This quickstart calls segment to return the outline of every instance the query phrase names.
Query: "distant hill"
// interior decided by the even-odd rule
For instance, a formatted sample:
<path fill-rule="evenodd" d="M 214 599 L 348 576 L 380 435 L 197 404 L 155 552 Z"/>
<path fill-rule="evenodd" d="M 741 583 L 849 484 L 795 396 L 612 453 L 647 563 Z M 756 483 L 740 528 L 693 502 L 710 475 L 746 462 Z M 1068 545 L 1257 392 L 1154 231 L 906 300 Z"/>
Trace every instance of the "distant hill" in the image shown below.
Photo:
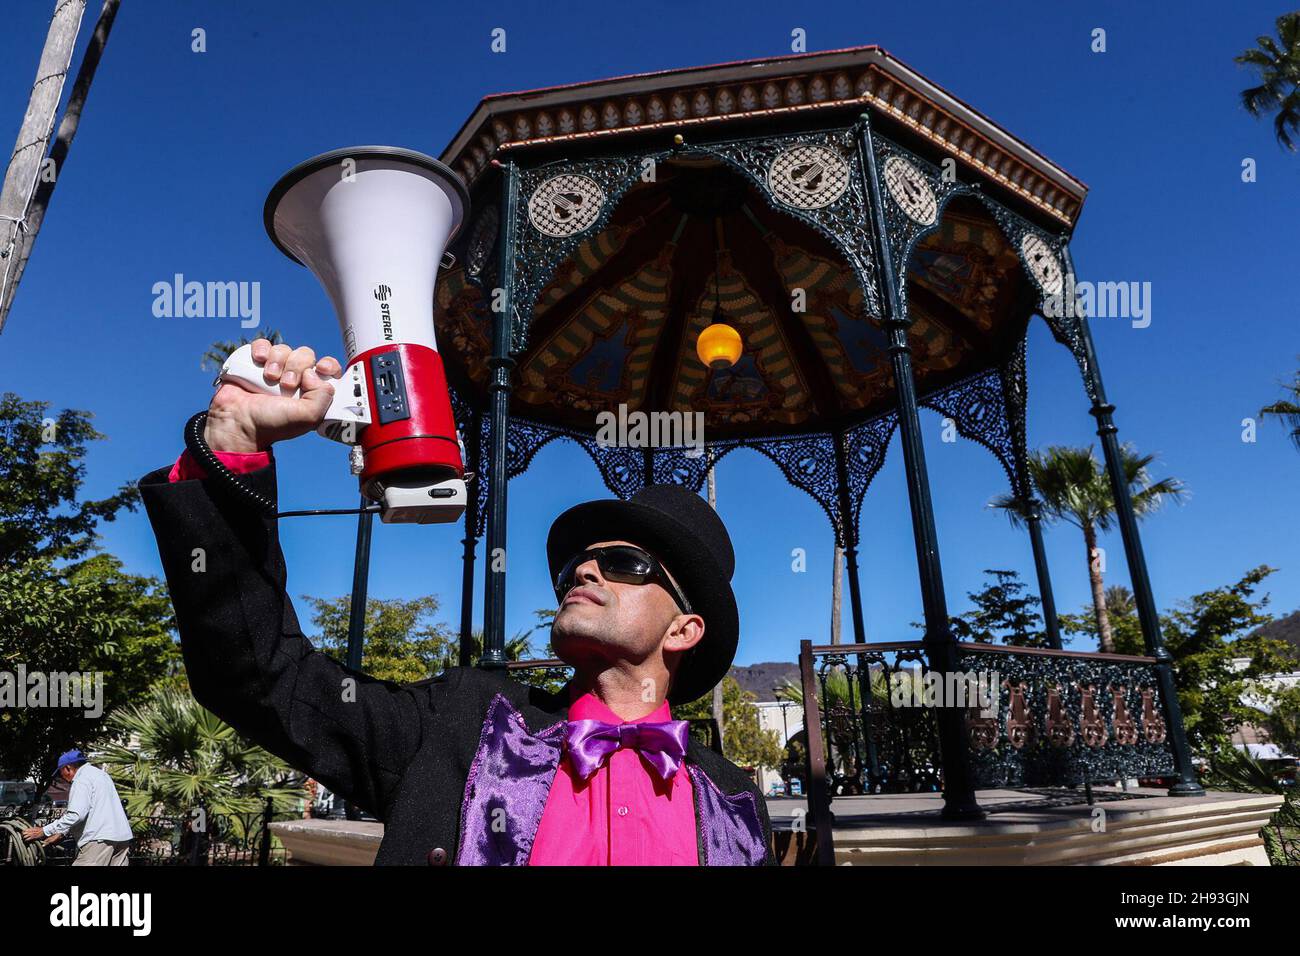
<path fill-rule="evenodd" d="M 797 686 L 799 682 L 799 669 L 797 664 L 792 662 L 764 662 L 743 666 L 732 666 L 730 674 L 743 689 L 756 695 L 758 701 L 771 701 L 776 699 L 775 690 L 789 681 Z"/>
<path fill-rule="evenodd" d="M 1300 654 L 1300 609 L 1288 615 L 1279 618 L 1257 629 L 1253 634 L 1287 642 Z"/>

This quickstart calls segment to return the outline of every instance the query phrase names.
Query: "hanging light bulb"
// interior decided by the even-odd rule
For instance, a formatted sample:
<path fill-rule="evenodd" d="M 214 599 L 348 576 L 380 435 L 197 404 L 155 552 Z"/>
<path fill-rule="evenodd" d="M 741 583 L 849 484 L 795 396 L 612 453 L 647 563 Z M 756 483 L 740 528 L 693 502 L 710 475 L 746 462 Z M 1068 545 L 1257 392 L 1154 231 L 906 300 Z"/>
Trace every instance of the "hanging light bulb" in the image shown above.
<path fill-rule="evenodd" d="M 722 317 L 715 312 L 715 321 L 702 330 L 697 341 L 697 354 L 704 364 L 716 370 L 728 368 L 734 365 L 739 359 L 743 349 L 742 339 L 738 331 L 724 322 L 716 321 Z"/>
<path fill-rule="evenodd" d="M 738 331 L 723 321 L 719 287 L 720 277 L 720 251 L 715 245 L 715 308 L 711 324 L 702 330 L 697 340 L 696 350 L 699 358 L 707 366 L 716 370 L 732 367 L 739 359 L 743 350 L 743 342 Z"/>

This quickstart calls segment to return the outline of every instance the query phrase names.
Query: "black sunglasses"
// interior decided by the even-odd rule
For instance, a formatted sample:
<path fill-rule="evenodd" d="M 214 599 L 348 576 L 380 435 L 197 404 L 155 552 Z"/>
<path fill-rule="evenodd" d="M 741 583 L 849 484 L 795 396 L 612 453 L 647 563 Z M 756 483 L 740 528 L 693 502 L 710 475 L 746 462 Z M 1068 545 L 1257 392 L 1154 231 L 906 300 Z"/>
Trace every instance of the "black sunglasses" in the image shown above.
<path fill-rule="evenodd" d="M 604 547 L 592 548 L 580 552 L 569 559 L 558 574 L 555 583 L 555 591 L 558 602 L 562 603 L 566 594 L 574 587 L 576 569 L 589 560 L 595 559 L 602 574 L 606 579 L 614 582 L 641 585 L 655 579 L 667 589 L 684 613 L 693 613 L 690 604 L 680 589 L 669 577 L 661 563 L 646 551 L 630 545 L 616 545 Z"/>

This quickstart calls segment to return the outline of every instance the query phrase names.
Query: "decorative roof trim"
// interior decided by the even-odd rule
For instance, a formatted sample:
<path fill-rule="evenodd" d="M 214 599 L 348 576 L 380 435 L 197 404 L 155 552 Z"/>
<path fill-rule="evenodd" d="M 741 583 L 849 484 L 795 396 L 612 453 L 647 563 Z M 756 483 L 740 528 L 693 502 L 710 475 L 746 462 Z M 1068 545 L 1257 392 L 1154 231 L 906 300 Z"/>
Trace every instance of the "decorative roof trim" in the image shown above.
<path fill-rule="evenodd" d="M 777 116 L 860 105 L 877 109 L 1066 226 L 1073 228 L 1087 193 L 1086 185 L 956 98 L 876 46 L 622 77 L 530 92 L 487 96 L 441 157 L 472 183 L 499 153 L 537 146 L 661 130 L 676 130 L 767 116 Z"/>

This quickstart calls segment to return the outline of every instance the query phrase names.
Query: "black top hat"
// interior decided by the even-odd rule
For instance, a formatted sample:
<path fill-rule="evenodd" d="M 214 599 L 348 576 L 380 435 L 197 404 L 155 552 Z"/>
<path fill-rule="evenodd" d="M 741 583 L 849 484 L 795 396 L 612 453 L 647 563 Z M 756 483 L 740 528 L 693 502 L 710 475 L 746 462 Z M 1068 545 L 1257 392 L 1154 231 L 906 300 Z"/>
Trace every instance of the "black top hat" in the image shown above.
<path fill-rule="evenodd" d="M 646 485 L 628 500 L 604 499 L 581 503 L 560 514 L 551 527 L 546 546 L 552 582 L 570 557 L 598 541 L 625 540 L 646 548 L 665 566 L 682 589 L 692 608 L 706 623 L 702 640 L 681 659 L 667 695 L 671 704 L 685 704 L 706 694 L 727 674 L 736 651 L 739 630 L 737 605 L 730 583 L 735 563 L 732 545 L 722 520 L 703 498 L 676 484 Z"/>

